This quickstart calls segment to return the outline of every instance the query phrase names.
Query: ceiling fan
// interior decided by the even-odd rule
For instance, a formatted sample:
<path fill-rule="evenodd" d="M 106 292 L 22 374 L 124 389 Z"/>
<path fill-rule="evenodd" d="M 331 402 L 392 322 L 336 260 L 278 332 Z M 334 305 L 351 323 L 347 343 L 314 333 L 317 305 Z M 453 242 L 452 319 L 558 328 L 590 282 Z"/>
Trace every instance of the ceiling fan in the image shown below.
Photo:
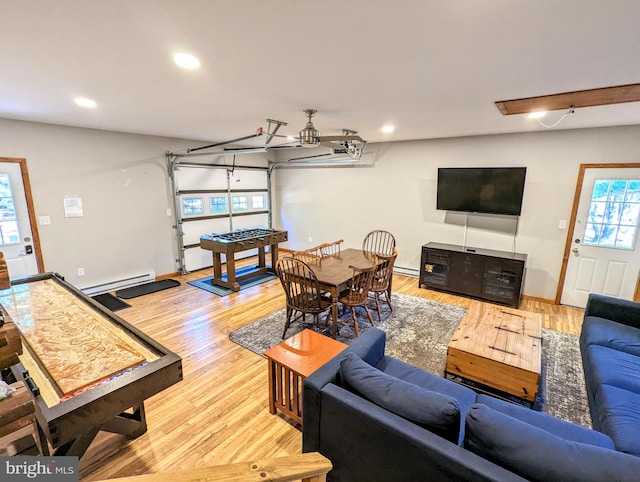
<path fill-rule="evenodd" d="M 275 148 L 309 148 L 324 147 L 330 149 L 329 153 L 291 159 L 296 161 L 308 159 L 317 159 L 328 156 L 333 156 L 337 155 L 348 156 L 349 160 L 359 160 L 366 142 L 355 131 L 347 129 L 342 129 L 342 135 L 322 136 L 313 124 L 312 119 L 317 112 L 315 109 L 305 109 L 304 112 L 308 119 L 306 126 L 301 130 L 297 138 L 293 138 L 295 145 L 285 146 L 287 145 L 272 146 Z"/>
<path fill-rule="evenodd" d="M 262 136 L 266 137 L 264 147 L 253 148 L 239 147 L 224 147 L 222 154 L 245 154 L 278 149 L 291 149 L 324 147 L 330 149 L 328 153 L 318 154 L 311 156 L 289 159 L 299 161 L 307 159 L 319 159 L 335 160 L 326 156 L 342 156 L 351 161 L 356 161 L 360 159 L 366 142 L 354 130 L 342 129 L 343 135 L 321 136 L 318 130 L 313 126 L 312 118 L 318 111 L 314 109 L 305 109 L 304 112 L 308 119 L 306 126 L 300 131 L 298 137 L 279 134 L 279 129 L 288 123 L 272 119 L 267 119 L 268 126 L 266 130 L 261 127 L 254 134 L 231 140 L 191 149 L 188 152 L 217 147 Z M 273 138 L 285 138 L 288 140 L 281 144 L 271 145 Z"/>

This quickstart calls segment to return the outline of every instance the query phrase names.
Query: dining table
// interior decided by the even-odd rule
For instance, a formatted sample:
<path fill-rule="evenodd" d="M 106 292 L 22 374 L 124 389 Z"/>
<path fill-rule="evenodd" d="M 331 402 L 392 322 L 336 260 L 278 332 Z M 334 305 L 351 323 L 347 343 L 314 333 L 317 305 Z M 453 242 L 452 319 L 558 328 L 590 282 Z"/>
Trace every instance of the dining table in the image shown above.
<path fill-rule="evenodd" d="M 336 339 L 338 326 L 338 309 L 339 297 L 341 293 L 349 288 L 353 274 L 353 270 L 349 266 L 354 266 L 359 268 L 370 267 L 373 263 L 373 255 L 371 252 L 350 248 L 342 250 L 339 254 L 321 257 L 315 262 L 309 264 L 316 276 L 321 290 L 330 294 L 332 302 L 331 308 L 332 328 L 332 337 Z"/>

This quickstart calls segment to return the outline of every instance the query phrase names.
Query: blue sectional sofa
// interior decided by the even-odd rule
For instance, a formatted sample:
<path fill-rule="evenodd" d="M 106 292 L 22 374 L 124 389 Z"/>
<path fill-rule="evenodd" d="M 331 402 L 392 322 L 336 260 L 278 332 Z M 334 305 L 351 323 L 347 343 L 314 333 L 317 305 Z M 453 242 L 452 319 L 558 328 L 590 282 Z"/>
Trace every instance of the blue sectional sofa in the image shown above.
<path fill-rule="evenodd" d="M 334 464 L 328 480 L 345 481 L 459 481 L 463 480 L 484 481 L 563 480 L 568 481 L 639 480 L 640 458 L 617 451 L 610 436 L 486 395 L 479 395 L 465 387 L 385 355 L 386 334 L 379 329 L 371 328 L 358 338 L 342 353 L 323 366 L 304 381 L 303 406 L 303 452 L 319 451 Z"/>
<path fill-rule="evenodd" d="M 587 392 L 593 428 L 606 434 L 612 439 L 617 450 L 640 457 L 640 303 L 594 294 L 590 294 L 586 308 L 580 339 L 580 344 Z"/>

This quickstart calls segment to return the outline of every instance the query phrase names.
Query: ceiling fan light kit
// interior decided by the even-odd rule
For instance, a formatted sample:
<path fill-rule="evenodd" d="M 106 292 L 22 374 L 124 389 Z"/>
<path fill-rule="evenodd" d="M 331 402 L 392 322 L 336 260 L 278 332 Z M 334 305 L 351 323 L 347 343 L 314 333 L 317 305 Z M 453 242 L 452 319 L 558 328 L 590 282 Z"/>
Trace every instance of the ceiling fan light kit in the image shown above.
<path fill-rule="evenodd" d="M 313 109 L 307 109 L 303 111 L 308 118 L 308 121 L 305 128 L 300 131 L 299 136 L 299 141 L 303 147 L 311 148 L 316 147 L 319 143 L 319 132 L 314 126 L 311 119 L 312 119 L 313 115 L 318 111 Z"/>

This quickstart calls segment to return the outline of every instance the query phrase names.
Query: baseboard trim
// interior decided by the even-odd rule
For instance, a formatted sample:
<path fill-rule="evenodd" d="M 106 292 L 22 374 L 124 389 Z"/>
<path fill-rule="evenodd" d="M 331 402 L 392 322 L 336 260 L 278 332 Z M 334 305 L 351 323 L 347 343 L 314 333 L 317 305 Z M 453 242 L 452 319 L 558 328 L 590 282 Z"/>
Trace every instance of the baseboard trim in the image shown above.
<path fill-rule="evenodd" d="M 555 305 L 559 304 L 554 301 L 556 300 L 552 298 L 548 298 L 533 296 L 531 295 L 521 294 L 521 299 L 529 301 L 534 301 Z"/>

